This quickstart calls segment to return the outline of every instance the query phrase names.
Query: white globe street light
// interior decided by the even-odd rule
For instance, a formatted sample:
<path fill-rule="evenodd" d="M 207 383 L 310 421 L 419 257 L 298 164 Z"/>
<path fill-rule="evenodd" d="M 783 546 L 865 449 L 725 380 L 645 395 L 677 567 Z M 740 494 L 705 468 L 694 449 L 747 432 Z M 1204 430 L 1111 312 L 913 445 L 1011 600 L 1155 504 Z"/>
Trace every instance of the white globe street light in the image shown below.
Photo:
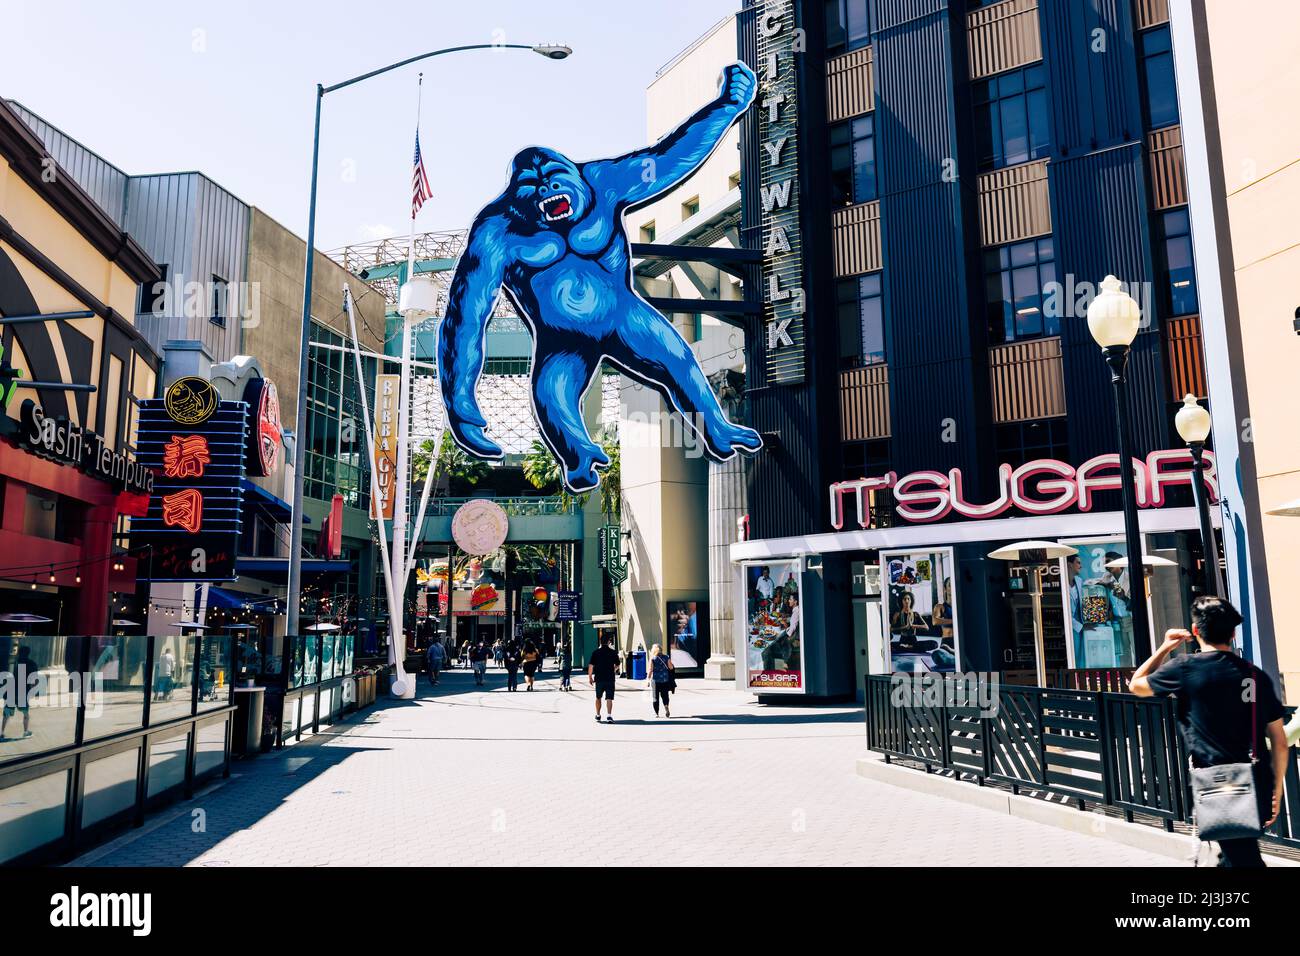
<path fill-rule="evenodd" d="M 1101 291 L 1088 306 L 1087 317 L 1090 333 L 1099 346 L 1105 348 L 1131 345 L 1139 330 L 1141 322 L 1141 310 L 1137 302 L 1124 291 L 1122 283 L 1113 275 L 1107 275 L 1101 284 Z"/>
<path fill-rule="evenodd" d="M 1181 438 L 1188 444 L 1203 444 L 1208 437 L 1211 427 L 1211 417 L 1207 409 L 1201 406 L 1193 395 L 1188 394 L 1184 397 L 1183 405 L 1175 415 L 1175 427 Z"/>
<path fill-rule="evenodd" d="M 1129 555 L 1140 556 L 1143 552 L 1135 493 L 1132 445 L 1129 426 L 1129 410 L 1125 374 L 1131 346 L 1141 326 L 1142 312 L 1137 302 L 1124 291 L 1123 285 L 1114 275 L 1107 275 L 1101 284 L 1101 291 L 1088 306 L 1087 317 L 1090 333 L 1100 347 L 1111 374 L 1115 405 L 1121 474 L 1121 484 L 1126 546 Z M 1140 598 L 1131 604 L 1135 647 L 1144 642 L 1154 652 L 1146 601 Z"/>
<path fill-rule="evenodd" d="M 1211 417 L 1207 409 L 1200 405 L 1194 395 L 1186 394 L 1182 408 L 1175 414 L 1175 427 L 1180 436 L 1188 445 L 1193 458 L 1193 492 L 1198 515 L 1204 566 L 1203 586 L 1205 594 L 1218 595 L 1222 593 L 1219 577 L 1218 549 L 1211 524 L 1203 472 L 1205 467 L 1203 457 L 1205 442 L 1211 430 Z"/>

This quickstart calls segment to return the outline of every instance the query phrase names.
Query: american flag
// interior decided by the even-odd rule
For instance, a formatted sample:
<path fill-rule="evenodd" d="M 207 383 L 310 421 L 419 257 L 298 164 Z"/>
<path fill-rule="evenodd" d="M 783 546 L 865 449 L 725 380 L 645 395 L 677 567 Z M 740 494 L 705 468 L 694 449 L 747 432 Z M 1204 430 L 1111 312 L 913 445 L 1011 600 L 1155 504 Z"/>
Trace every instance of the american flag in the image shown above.
<path fill-rule="evenodd" d="M 424 202 L 432 196 L 431 190 L 425 169 L 421 152 L 417 130 L 415 142 L 413 178 L 412 218 L 414 219 Z"/>

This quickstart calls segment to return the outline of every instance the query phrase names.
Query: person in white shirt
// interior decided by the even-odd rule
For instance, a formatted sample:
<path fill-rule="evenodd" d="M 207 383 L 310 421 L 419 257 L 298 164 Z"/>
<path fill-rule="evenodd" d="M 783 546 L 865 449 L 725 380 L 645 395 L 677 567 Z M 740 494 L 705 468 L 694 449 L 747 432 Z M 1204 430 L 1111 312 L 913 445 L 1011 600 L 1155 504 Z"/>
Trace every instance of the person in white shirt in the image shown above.
<path fill-rule="evenodd" d="M 756 592 L 761 600 L 766 600 L 770 601 L 775 592 L 776 586 L 770 575 L 770 568 L 763 566 L 755 587 Z"/>

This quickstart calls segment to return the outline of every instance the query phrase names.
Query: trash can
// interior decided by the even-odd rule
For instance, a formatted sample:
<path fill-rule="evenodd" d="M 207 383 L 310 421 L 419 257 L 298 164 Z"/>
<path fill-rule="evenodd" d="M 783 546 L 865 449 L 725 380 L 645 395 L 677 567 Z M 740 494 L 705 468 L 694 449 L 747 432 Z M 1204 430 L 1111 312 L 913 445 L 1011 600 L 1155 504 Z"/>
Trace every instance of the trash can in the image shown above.
<path fill-rule="evenodd" d="M 232 735 L 232 754 L 242 756 L 261 752 L 264 699 L 265 687 L 257 686 L 234 687 L 236 710 L 236 719 Z"/>
<path fill-rule="evenodd" d="M 646 677 L 646 659 L 647 655 L 645 650 L 638 650 L 631 655 L 631 680 L 644 680 Z"/>

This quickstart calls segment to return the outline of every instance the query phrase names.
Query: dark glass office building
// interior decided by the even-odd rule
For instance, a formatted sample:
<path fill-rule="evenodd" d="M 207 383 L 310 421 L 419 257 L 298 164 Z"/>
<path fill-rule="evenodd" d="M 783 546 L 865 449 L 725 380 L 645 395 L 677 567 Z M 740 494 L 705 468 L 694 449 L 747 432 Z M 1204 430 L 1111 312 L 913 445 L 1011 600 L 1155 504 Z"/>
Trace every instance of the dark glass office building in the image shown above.
<path fill-rule="evenodd" d="M 1149 644 L 1133 631 L 1133 602 L 1147 601 L 1153 631 L 1178 622 L 1207 571 L 1191 492 L 1190 457 L 1172 422 L 1184 395 L 1208 402 L 1166 0 L 749 0 L 739 17 L 739 49 L 761 78 L 759 99 L 742 128 L 745 243 L 766 252 L 759 281 L 765 312 L 747 331 L 749 416 L 767 440 L 749 472 L 747 538 L 732 547 L 736 587 L 749 612 L 737 641 L 738 682 L 761 694 L 849 695 L 861 691 L 864 673 L 997 669 L 1011 682 L 1050 684 L 1141 662 Z M 1144 552 L 1154 557 L 1144 582 L 1126 569 L 1116 419 L 1110 373 L 1085 321 L 1087 306 L 1108 274 L 1117 277 L 1144 313 L 1126 372 Z M 1037 565 L 988 557 L 998 547 L 1020 539 L 1066 543 L 1078 554 Z"/>

